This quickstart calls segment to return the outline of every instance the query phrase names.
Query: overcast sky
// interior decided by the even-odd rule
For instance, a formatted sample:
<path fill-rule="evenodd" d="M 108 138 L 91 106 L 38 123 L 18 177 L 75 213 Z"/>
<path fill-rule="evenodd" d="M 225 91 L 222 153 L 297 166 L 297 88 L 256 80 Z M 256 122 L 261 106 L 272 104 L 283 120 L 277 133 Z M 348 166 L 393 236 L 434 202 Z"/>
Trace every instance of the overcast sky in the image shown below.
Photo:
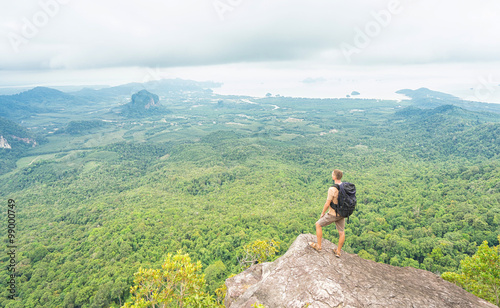
<path fill-rule="evenodd" d="M 445 90 L 459 84 L 454 91 L 466 90 L 485 100 L 492 100 L 499 95 L 500 73 L 500 0 L 463 1 L 449 0 L 377 0 L 355 1 L 325 0 L 308 1 L 286 0 L 106 0 L 24 0 L 20 1 L 2 1 L 0 12 L 1 55 L 0 60 L 0 86 L 79 83 L 94 84 L 110 84 L 159 78 L 186 78 L 234 83 L 234 89 L 264 83 L 270 88 L 273 80 L 277 91 L 302 85 L 316 92 L 310 85 L 319 84 L 347 83 L 352 87 L 377 80 L 404 86 L 404 80 L 408 80 L 408 87 L 419 85 Z"/>

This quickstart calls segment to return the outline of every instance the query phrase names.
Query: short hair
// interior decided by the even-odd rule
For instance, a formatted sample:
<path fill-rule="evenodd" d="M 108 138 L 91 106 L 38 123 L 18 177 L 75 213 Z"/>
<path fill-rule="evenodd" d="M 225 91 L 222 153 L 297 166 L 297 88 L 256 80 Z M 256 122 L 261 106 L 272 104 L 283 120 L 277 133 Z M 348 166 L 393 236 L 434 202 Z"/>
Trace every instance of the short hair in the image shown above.
<path fill-rule="evenodd" d="M 338 180 L 342 180 L 341 179 L 343 175 L 343 172 L 341 170 L 335 169 L 333 170 L 333 174 L 334 174 L 336 179 Z"/>

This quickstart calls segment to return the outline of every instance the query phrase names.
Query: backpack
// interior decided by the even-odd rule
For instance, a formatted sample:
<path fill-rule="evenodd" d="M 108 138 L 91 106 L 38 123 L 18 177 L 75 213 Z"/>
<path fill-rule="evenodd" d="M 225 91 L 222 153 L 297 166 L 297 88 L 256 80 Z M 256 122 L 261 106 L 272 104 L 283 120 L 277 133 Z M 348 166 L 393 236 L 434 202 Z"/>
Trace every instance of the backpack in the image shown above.
<path fill-rule="evenodd" d="M 339 190 L 338 197 L 338 204 L 334 204 L 332 199 L 330 206 L 335 210 L 338 215 L 347 218 L 352 214 L 355 208 L 357 203 L 356 198 L 356 189 L 354 184 L 347 182 L 342 182 L 340 185 L 336 184 L 333 185 Z"/>

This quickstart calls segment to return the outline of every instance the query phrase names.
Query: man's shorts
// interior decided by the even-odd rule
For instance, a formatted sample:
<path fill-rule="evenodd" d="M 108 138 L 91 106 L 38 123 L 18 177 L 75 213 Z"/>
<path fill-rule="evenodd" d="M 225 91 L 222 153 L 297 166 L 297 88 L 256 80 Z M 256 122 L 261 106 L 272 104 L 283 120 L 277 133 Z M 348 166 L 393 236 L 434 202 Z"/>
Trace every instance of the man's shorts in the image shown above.
<path fill-rule="evenodd" d="M 326 226 L 334 222 L 335 222 L 338 232 L 344 232 L 345 226 L 345 218 L 341 216 L 338 216 L 332 215 L 327 212 L 327 213 L 315 223 L 319 224 L 322 227 Z"/>

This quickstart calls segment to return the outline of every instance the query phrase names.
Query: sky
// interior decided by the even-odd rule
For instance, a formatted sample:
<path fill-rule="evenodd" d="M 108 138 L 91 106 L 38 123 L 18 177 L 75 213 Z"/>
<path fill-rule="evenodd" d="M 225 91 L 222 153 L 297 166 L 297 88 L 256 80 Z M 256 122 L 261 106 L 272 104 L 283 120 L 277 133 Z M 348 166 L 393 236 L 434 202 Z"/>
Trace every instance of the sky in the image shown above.
<path fill-rule="evenodd" d="M 326 97 L 342 97 L 354 90 L 360 92 L 362 97 L 396 98 L 397 89 L 425 87 L 450 93 L 466 99 L 500 103 L 500 0 L 463 1 L 441 0 L 377 0 L 355 1 L 325 0 L 306 1 L 290 0 L 105 0 L 26 0 L 21 1 L 3 1 L 0 5 L 0 88 L 45 85 L 113 85 L 167 78 L 179 78 L 203 81 L 210 80 L 225 83 L 216 93 L 264 96 L 267 92 L 289 96 Z"/>

